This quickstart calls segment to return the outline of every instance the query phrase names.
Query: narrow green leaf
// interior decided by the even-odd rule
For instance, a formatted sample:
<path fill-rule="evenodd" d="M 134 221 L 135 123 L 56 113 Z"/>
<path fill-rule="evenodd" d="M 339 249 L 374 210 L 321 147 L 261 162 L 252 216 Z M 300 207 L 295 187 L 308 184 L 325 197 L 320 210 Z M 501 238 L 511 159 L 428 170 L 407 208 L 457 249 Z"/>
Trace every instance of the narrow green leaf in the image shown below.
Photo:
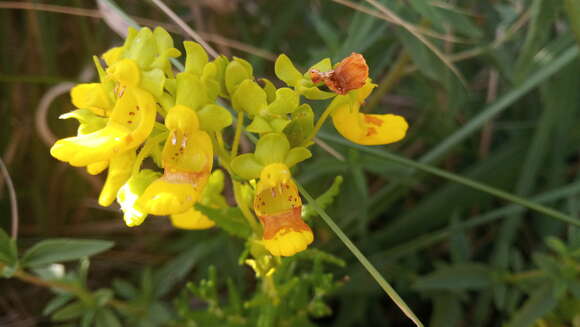
<path fill-rule="evenodd" d="M 439 269 L 436 271 L 420 278 L 414 283 L 413 287 L 420 291 L 455 291 L 478 290 L 486 288 L 492 285 L 492 271 L 485 265 L 473 263 L 463 263 Z"/>
<path fill-rule="evenodd" d="M 218 209 L 205 206 L 196 203 L 196 209 L 200 211 L 205 215 L 212 220 L 221 228 L 233 235 L 245 239 L 249 237 L 252 232 L 250 226 L 248 225 L 241 212 L 238 208 L 232 208 Z"/>
<path fill-rule="evenodd" d="M 554 309 L 557 305 L 557 301 L 553 295 L 553 287 L 549 284 L 544 284 L 543 286 L 538 288 L 531 294 L 529 298 L 519 310 L 513 316 L 507 326 L 512 327 L 526 327 L 531 326 L 539 319 Z"/>
<path fill-rule="evenodd" d="M 67 261 L 76 260 L 87 256 L 91 256 L 109 249 L 115 244 L 109 241 L 97 240 L 62 239 L 50 239 L 38 243 L 28 250 L 24 255 L 22 259 L 22 265 L 25 267 L 36 267 L 53 263 Z"/>

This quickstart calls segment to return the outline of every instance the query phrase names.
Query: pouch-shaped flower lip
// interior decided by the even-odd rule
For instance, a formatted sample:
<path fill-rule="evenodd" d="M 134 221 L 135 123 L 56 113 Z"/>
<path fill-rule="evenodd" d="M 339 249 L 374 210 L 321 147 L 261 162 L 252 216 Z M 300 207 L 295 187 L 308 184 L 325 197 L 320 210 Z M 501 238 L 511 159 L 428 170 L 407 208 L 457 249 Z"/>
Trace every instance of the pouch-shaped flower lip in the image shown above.
<path fill-rule="evenodd" d="M 173 226 L 177 228 L 183 229 L 194 230 L 199 230 L 208 229 L 215 226 L 215 222 L 210 219 L 202 213 L 194 208 L 190 208 L 190 209 L 182 213 L 178 214 L 174 214 L 170 216 L 171 221 Z"/>
<path fill-rule="evenodd" d="M 301 208 L 299 207 L 278 214 L 259 217 L 264 227 L 264 231 L 262 243 L 273 255 L 280 256 L 291 256 L 306 249 L 308 245 L 313 242 L 313 234 L 310 228 L 301 218 Z"/>
<path fill-rule="evenodd" d="M 105 127 L 92 133 L 62 139 L 57 141 L 50 150 L 52 156 L 62 161 L 68 162 L 73 166 L 83 166 L 102 161 L 106 161 L 115 155 L 137 147 L 148 137 L 153 127 L 156 111 L 156 105 L 152 95 L 138 88 L 127 87 L 124 93 L 117 101 L 110 118 Z"/>
<path fill-rule="evenodd" d="M 402 116 L 391 114 L 365 114 L 360 112 L 360 107 L 376 85 L 368 79 L 364 86 L 345 95 L 340 95 L 336 97 L 330 105 L 331 106 L 333 123 L 337 131 L 345 138 L 355 143 L 363 145 L 382 145 L 396 142 L 404 138 L 408 128 L 408 124 Z"/>
<path fill-rule="evenodd" d="M 169 172 L 166 171 L 164 175 L 149 185 L 141 197 L 139 198 L 138 203 L 147 213 L 155 215 L 162 216 L 182 213 L 191 208 L 198 199 L 203 188 L 207 182 L 209 171 L 205 171 L 197 173 Z"/>

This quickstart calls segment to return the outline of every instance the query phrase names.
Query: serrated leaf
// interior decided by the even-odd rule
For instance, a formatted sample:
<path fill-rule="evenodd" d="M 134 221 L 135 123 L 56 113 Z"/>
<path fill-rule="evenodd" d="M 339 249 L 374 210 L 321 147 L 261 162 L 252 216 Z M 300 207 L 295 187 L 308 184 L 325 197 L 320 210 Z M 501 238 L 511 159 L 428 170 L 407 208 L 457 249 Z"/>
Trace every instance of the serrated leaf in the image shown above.
<path fill-rule="evenodd" d="M 90 240 L 68 239 L 52 239 L 39 242 L 27 251 L 22 258 L 22 267 L 36 267 L 53 263 L 67 261 L 76 260 L 87 256 L 91 256 L 109 249 L 115 244 L 113 242 L 100 240 Z"/>

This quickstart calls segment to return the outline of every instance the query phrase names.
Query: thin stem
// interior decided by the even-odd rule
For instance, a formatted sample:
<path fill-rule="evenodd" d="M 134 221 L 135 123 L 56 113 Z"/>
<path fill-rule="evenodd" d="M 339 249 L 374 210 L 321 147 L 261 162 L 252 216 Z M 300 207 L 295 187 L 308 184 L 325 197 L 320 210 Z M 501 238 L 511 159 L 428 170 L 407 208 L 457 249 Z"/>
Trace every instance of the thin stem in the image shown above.
<path fill-rule="evenodd" d="M 0 157 L 0 169 L 5 180 L 9 195 L 11 210 L 11 219 L 12 223 L 11 230 L 11 236 L 15 241 L 18 235 L 19 223 L 18 206 L 15 189 L 10 175 L 7 168 L 3 161 Z"/>
<path fill-rule="evenodd" d="M 249 224 L 253 231 L 257 235 L 261 235 L 261 228 L 257 221 L 257 220 L 250 210 L 242 194 L 242 184 L 238 181 L 232 180 L 234 193 L 234 197 L 242 213 Z M 230 174 L 231 177 L 231 171 Z"/>
<path fill-rule="evenodd" d="M 211 57 L 215 58 L 219 56 L 219 55 L 209 44 L 205 42 L 201 36 L 192 29 L 174 12 L 166 5 L 162 1 L 158 0 L 150 0 L 157 6 L 170 18 L 190 36 L 195 40 L 202 45 Z"/>
<path fill-rule="evenodd" d="M 385 292 L 403 312 L 408 318 L 414 322 L 416 326 L 422 327 L 423 325 L 419 319 L 408 306 L 404 301 L 374 266 L 332 219 L 317 203 L 311 195 L 304 189 L 302 185 L 297 183 L 301 194 L 305 197 L 308 202 L 336 235 L 359 261 L 380 286 Z"/>
<path fill-rule="evenodd" d="M 325 121 L 328 117 L 334 108 L 333 106 L 329 105 L 328 105 L 316 123 L 311 133 L 305 140 L 302 144 L 302 146 L 309 146 L 312 141 L 321 128 Z"/>
<path fill-rule="evenodd" d="M 243 111 L 239 111 L 237 115 L 237 121 L 234 139 L 233 142 L 231 152 L 231 157 L 235 157 L 237 154 L 241 136 L 241 134 L 243 127 L 244 119 L 244 115 Z"/>
<path fill-rule="evenodd" d="M 64 283 L 57 281 L 49 280 L 45 280 L 21 270 L 15 271 L 13 276 L 22 281 L 38 286 L 53 289 L 58 289 L 75 295 L 79 298 L 84 301 L 90 302 L 92 297 L 91 293 L 83 289 L 70 284 Z M 136 310 L 126 303 L 122 301 L 116 299 L 112 299 L 108 301 L 109 304 L 117 309 L 124 310 Z M 0 263 L 0 271 L 4 268 L 4 264 Z"/>
<path fill-rule="evenodd" d="M 405 71 L 408 64 L 410 60 L 410 56 L 406 52 L 405 50 L 401 50 L 401 51 L 393 66 L 381 81 L 378 87 L 368 101 L 365 107 L 365 111 L 371 111 L 380 101 L 383 96 L 389 92 L 396 83 L 400 81 L 400 79 L 406 75 Z"/>

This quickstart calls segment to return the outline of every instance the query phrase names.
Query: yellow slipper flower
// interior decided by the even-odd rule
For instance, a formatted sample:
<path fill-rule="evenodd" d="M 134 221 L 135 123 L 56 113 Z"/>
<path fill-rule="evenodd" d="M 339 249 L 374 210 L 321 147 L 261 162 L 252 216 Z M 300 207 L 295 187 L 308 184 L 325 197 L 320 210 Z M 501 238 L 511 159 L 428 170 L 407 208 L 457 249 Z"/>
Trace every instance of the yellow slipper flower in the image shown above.
<path fill-rule="evenodd" d="M 138 88 L 127 87 L 116 103 L 109 120 L 104 128 L 88 134 L 58 140 L 50 150 L 52 156 L 59 160 L 67 162 L 74 166 L 79 167 L 110 160 L 114 156 L 139 146 L 149 135 L 153 127 L 156 113 L 156 105 L 152 95 Z"/>
<path fill-rule="evenodd" d="M 162 155 L 163 167 L 165 171 L 163 176 L 150 185 L 139 200 L 140 204 L 149 214 L 160 215 L 168 215 L 182 213 L 191 208 L 198 199 L 200 194 L 208 180 L 213 164 L 213 149 L 210 137 L 207 133 L 198 129 L 199 123 L 196 113 L 191 109 L 181 104 L 171 108 L 164 121 L 170 132 L 165 144 Z"/>
<path fill-rule="evenodd" d="M 302 202 L 296 186 L 291 177 L 290 171 L 286 165 L 281 163 L 275 163 L 267 166 L 262 170 L 259 182 L 258 181 L 254 203 L 254 210 L 259 218 L 264 227 L 263 238 L 262 242 L 268 251 L 277 256 L 291 256 L 306 249 L 309 244 L 313 242 L 313 234 L 310 228 L 301 218 Z"/>
<path fill-rule="evenodd" d="M 391 114 L 365 114 L 360 112 L 360 107 L 375 85 L 369 81 L 360 89 L 351 92 L 352 94 L 337 96 L 330 105 L 334 107 L 332 114 L 332 119 L 335 127 L 340 134 L 347 139 L 355 143 L 363 145 L 381 145 L 396 142 L 404 138 L 408 129 L 408 125 L 403 117 Z"/>

